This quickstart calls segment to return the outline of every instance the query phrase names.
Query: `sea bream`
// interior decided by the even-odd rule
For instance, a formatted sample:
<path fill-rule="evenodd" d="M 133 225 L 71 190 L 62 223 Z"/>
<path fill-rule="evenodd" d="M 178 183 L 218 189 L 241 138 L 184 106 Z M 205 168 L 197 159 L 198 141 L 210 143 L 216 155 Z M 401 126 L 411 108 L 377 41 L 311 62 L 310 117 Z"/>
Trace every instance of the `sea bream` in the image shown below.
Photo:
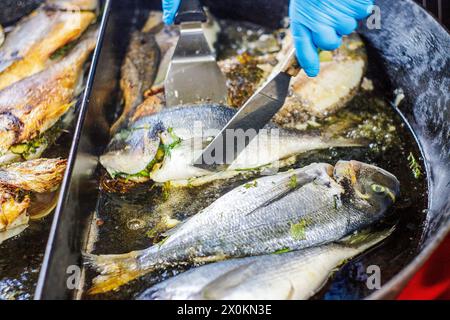
<path fill-rule="evenodd" d="M 304 300 L 308 299 L 320 290 L 338 267 L 354 257 L 379 243 L 392 233 L 392 229 L 379 232 L 371 232 L 367 230 L 334 243 L 292 252 L 280 252 L 275 254 L 237 259 L 214 263 L 195 268 L 160 283 L 148 289 L 138 296 L 138 300 Z"/>
<path fill-rule="evenodd" d="M 87 262 L 99 271 L 100 275 L 95 279 L 91 293 L 99 293 L 115 289 L 125 283 L 154 270 L 179 265 L 185 265 L 218 261 L 226 259 L 269 254 L 282 250 L 299 250 L 336 241 L 352 233 L 370 225 L 384 217 L 399 195 L 399 181 L 390 173 L 375 166 L 355 161 L 340 161 L 334 166 L 324 163 L 315 163 L 305 167 L 258 179 L 240 186 L 225 194 L 209 206 L 170 231 L 162 242 L 144 250 L 118 255 L 86 255 Z"/>
<path fill-rule="evenodd" d="M 4 44 L 0 49 L 0 90 L 5 88 L 25 78 L 35 74 L 43 70 L 54 62 L 59 57 L 52 57 L 58 50 L 80 37 L 90 24 L 94 22 L 96 15 L 94 12 L 84 11 L 71 11 L 59 10 L 55 5 L 60 1 L 52 1 L 56 3 L 51 7 L 45 4 L 19 22 L 11 32 L 7 36 Z M 61 1 L 68 4 L 71 1 Z"/>
<path fill-rule="evenodd" d="M 26 78 L 11 86 L 0 91 L 0 165 L 16 161 L 34 159 L 39 157 L 52 139 L 48 134 L 54 134 L 51 129 L 55 126 L 64 114 L 74 105 L 83 77 L 85 63 L 96 46 L 97 30 L 90 30 L 75 48 L 62 60 L 43 71 L 30 77 Z"/>
<path fill-rule="evenodd" d="M 39 159 L 20 163 L 13 164 L 0 168 L 0 243 L 8 239 L 17 235 L 27 228 L 30 217 L 30 208 L 34 206 L 36 201 L 35 194 L 42 194 L 56 191 L 61 183 L 66 166 L 66 160 L 58 159 Z M 35 204 L 47 212 L 53 209 L 54 204 L 50 203 L 44 204 Z M 37 216 L 42 214 L 38 211 Z"/>
<path fill-rule="evenodd" d="M 217 173 L 194 167 L 193 163 L 212 136 L 216 135 L 236 113 L 236 109 L 215 105 L 186 106 L 167 109 L 155 114 L 143 117 L 134 122 L 129 128 L 121 131 L 114 136 L 109 145 L 105 154 L 100 157 L 100 161 L 112 177 L 120 177 L 138 182 L 152 180 L 159 183 L 171 182 L 172 185 L 187 186 L 201 185 L 210 181 L 229 178 L 245 171 L 252 171 L 283 166 L 282 160 L 313 150 L 325 149 L 335 147 L 362 146 L 359 142 L 342 138 L 327 139 L 317 133 L 302 133 L 281 129 L 272 125 L 267 126 L 265 131 L 261 132 L 226 170 Z"/>

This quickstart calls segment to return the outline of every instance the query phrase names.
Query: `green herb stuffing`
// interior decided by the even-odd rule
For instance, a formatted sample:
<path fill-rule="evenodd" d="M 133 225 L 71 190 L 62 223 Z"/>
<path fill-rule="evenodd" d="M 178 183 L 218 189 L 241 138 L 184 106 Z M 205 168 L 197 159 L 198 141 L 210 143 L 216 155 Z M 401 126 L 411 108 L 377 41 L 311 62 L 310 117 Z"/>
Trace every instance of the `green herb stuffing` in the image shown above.
<path fill-rule="evenodd" d="M 291 176 L 289 180 L 289 187 L 293 189 L 297 187 L 298 185 L 297 177 L 295 174 Z"/>
<path fill-rule="evenodd" d="M 258 186 L 258 182 L 255 180 L 254 182 L 246 183 L 244 186 L 244 188 L 248 189 L 253 188 Z"/>
<path fill-rule="evenodd" d="M 56 50 L 50 57 L 51 60 L 56 60 L 66 56 L 75 46 L 77 42 L 78 41 L 73 41 L 69 43 Z"/>
<path fill-rule="evenodd" d="M 21 155 L 23 159 L 28 160 L 35 156 L 39 149 L 44 149 L 56 141 L 62 131 L 60 126 L 61 125 L 57 124 L 51 128 L 38 137 L 27 142 L 25 142 L 11 146 L 9 150 L 14 154 Z"/>
<path fill-rule="evenodd" d="M 307 221 L 305 220 L 300 220 L 299 222 L 295 224 L 291 224 L 290 231 L 291 236 L 296 240 L 305 240 L 306 238 L 306 233 Z"/>
<path fill-rule="evenodd" d="M 169 197 L 170 183 L 171 182 L 165 182 L 162 187 L 162 193 L 163 201 L 167 201 Z"/>
<path fill-rule="evenodd" d="M 407 159 L 409 162 L 409 167 L 411 170 L 415 179 L 419 179 L 420 178 L 422 174 L 422 170 L 420 165 L 415 158 L 412 152 L 411 151 Z"/>
<path fill-rule="evenodd" d="M 114 174 L 110 174 L 113 179 L 119 177 L 126 180 L 126 182 L 135 178 L 149 178 L 154 165 L 158 163 L 163 159 L 164 155 L 163 147 L 159 146 L 158 150 L 154 159 L 148 164 L 146 168 L 139 172 L 135 174 L 127 174 L 119 172 Z"/>
<path fill-rule="evenodd" d="M 166 145 L 165 143 L 163 146 L 164 150 L 164 154 L 170 157 L 171 153 L 171 151 L 179 145 L 181 144 L 182 140 L 182 139 L 174 134 L 173 129 L 174 128 L 168 128 L 168 132 L 170 135 L 173 141 L 169 144 Z"/>
<path fill-rule="evenodd" d="M 281 249 L 274 252 L 274 254 L 282 254 L 287 253 L 293 251 L 289 248 L 283 248 L 285 249 Z"/>

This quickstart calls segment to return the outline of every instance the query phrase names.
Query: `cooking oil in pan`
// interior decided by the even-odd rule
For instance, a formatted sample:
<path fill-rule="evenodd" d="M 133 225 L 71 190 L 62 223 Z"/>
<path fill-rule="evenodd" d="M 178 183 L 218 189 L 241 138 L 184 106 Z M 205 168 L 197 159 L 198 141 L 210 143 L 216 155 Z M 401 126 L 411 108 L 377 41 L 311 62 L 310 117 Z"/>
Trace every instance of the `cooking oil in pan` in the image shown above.
<path fill-rule="evenodd" d="M 369 146 L 349 149 L 332 149 L 303 155 L 290 167 L 299 167 L 315 162 L 327 162 L 333 164 L 340 160 L 348 160 L 352 159 L 374 164 L 391 172 L 400 180 L 402 193 L 394 208 L 395 213 L 384 223 L 397 225 L 395 232 L 381 245 L 350 261 L 332 276 L 327 284 L 313 299 L 363 299 L 376 290 L 377 286 L 366 285 L 374 265 L 380 272 L 380 285 L 386 282 L 402 269 L 416 255 L 425 219 L 427 198 L 425 173 L 419 150 L 413 137 L 390 104 L 396 99 L 389 93 L 394 91 L 386 85 L 385 77 L 376 61 L 370 61 L 367 77 L 373 81 L 374 90 L 361 90 L 346 108 L 319 122 L 326 128 L 345 128 L 345 135 L 354 138 L 369 138 L 372 142 Z M 193 215 L 233 188 L 255 178 L 248 175 L 247 179 L 234 178 L 225 182 L 220 181 L 201 187 L 172 190 L 150 184 L 140 185 L 127 192 L 119 193 L 100 191 L 94 226 L 95 239 L 92 254 L 107 254 L 122 253 L 146 248 L 160 240 L 161 225 L 167 226 Z M 122 287 L 117 291 L 96 295 L 87 294 L 93 278 L 97 275 L 95 271 L 86 269 L 85 289 L 80 297 L 84 299 L 132 299 L 149 287 L 186 269 L 180 267 L 175 269 L 168 269 L 147 275 Z M 242 44 L 242 34 L 252 35 L 251 25 L 235 23 L 232 27 L 237 31 L 234 39 L 227 38 L 221 48 L 223 54 L 232 55 Z M 105 172 L 99 174 L 105 176 Z"/>

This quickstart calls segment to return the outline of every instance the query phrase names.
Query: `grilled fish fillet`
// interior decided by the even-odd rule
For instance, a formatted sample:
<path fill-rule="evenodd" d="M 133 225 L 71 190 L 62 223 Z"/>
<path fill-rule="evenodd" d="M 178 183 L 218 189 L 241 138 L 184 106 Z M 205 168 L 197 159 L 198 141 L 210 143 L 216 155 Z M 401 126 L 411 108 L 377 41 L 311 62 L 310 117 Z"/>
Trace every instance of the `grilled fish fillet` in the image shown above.
<path fill-rule="evenodd" d="M 33 204 L 30 195 L 33 193 L 42 193 L 55 191 L 61 183 L 66 166 L 66 160 L 58 159 L 39 159 L 21 163 L 17 163 L 4 167 L 0 169 L 0 243 L 7 239 L 17 235 L 27 227 L 29 219 L 28 210 Z"/>
<path fill-rule="evenodd" d="M 0 49 L 0 90 L 5 88 L 23 79 L 39 72 L 46 68 L 52 61 L 50 58 L 57 50 L 81 36 L 81 35 L 94 20 L 96 16 L 93 12 L 81 11 L 69 11 L 49 10 L 46 6 L 42 6 L 20 21 L 11 33 L 7 35 L 5 42 Z"/>
<path fill-rule="evenodd" d="M 32 140 L 53 126 L 71 106 L 80 79 L 83 73 L 83 66 L 96 44 L 97 31 L 92 30 L 85 37 L 71 52 L 67 57 L 42 72 L 25 79 L 12 86 L 0 91 L 0 156 L 5 155 L 12 146 Z"/>

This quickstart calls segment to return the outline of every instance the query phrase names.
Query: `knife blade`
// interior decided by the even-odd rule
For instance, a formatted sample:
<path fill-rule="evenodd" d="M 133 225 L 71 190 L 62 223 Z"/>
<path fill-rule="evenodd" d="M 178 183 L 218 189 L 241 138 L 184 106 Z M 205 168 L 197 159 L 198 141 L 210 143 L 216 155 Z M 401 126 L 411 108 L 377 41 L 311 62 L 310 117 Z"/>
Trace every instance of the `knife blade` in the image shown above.
<path fill-rule="evenodd" d="M 237 157 L 257 135 L 262 128 L 267 124 L 283 105 L 288 94 L 291 78 L 296 76 L 301 71 L 295 56 L 295 49 L 291 49 L 288 54 L 286 59 L 277 72 L 275 72 L 263 86 L 255 92 L 253 96 L 245 103 L 227 124 L 206 148 L 202 152 L 201 156 L 194 161 L 194 166 L 211 171 L 221 170 L 225 167 L 229 166 Z"/>

